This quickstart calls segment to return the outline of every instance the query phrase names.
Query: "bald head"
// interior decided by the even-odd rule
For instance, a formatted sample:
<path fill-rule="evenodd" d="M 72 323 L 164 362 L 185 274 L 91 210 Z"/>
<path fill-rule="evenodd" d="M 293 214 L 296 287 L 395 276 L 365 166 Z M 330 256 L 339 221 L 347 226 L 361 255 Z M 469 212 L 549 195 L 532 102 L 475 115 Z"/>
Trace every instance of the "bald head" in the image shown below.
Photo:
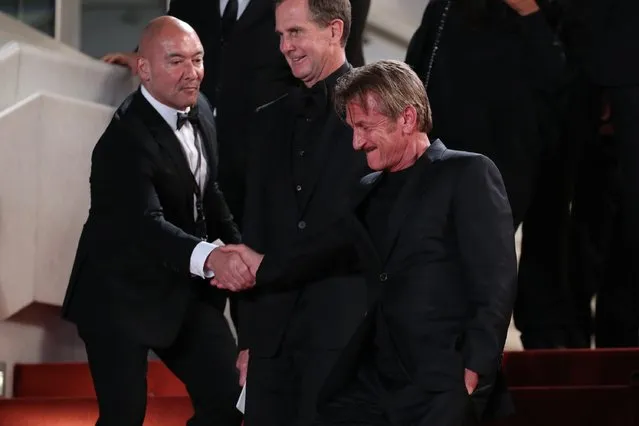
<path fill-rule="evenodd" d="M 166 15 L 168 16 L 161 16 L 150 21 L 145 27 L 140 37 L 138 51 L 140 55 L 144 56 L 145 52 L 149 52 L 156 45 L 164 40 L 188 34 L 197 36 L 194 30 L 189 24 L 174 17 Z"/>
<path fill-rule="evenodd" d="M 204 73 L 202 60 L 204 52 L 200 40 L 193 28 L 186 23 L 172 16 L 161 16 L 150 21 L 144 29 L 139 42 L 138 57 L 138 70 L 142 83 L 157 100 L 166 105 L 179 110 L 183 110 L 190 106 L 194 105 L 198 98 L 200 84 Z"/>

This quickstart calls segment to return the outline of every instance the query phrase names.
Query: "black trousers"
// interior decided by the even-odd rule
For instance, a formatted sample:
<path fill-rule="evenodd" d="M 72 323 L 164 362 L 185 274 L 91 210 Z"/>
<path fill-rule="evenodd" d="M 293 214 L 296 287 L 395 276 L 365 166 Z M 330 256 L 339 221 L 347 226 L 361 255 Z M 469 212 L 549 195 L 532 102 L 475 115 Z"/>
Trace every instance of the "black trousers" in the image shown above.
<path fill-rule="evenodd" d="M 395 382 L 391 385 L 381 381 L 372 364 L 368 363 L 361 367 L 350 384 L 330 400 L 327 404 L 322 406 L 314 426 L 346 425 L 351 426 L 432 426 L 468 426 L 477 424 L 470 396 L 467 394 L 464 384 L 460 382 L 459 389 L 439 392 L 427 392 L 412 382 L 398 387 Z"/>
<path fill-rule="evenodd" d="M 293 348 L 285 347 L 275 356 L 267 358 L 251 355 L 248 366 L 245 417 L 245 426 L 310 426 L 315 418 L 318 393 L 341 351 L 340 349 Z"/>
<path fill-rule="evenodd" d="M 589 223 L 597 212 L 585 203 L 593 199 L 593 182 L 599 188 L 605 179 L 604 170 L 606 159 L 597 136 L 598 126 L 601 113 L 601 93 L 584 75 L 576 75 L 563 95 L 555 100 L 552 111 L 558 111 L 546 125 L 546 141 L 535 186 L 535 195 L 525 215 L 522 231 L 521 254 L 518 275 L 518 292 L 514 312 L 515 325 L 521 333 L 522 343 L 525 349 L 534 349 L 590 347 L 590 336 L 584 330 L 590 314 L 590 296 L 586 296 L 584 278 L 589 279 L 589 272 L 582 276 L 583 266 L 572 268 L 588 248 L 586 233 L 581 232 L 579 223 Z M 593 174 L 593 165 L 598 172 Z"/>
<path fill-rule="evenodd" d="M 617 149 L 619 172 L 620 215 L 618 244 L 621 246 L 615 251 L 623 256 L 616 269 L 623 271 L 613 280 L 608 280 L 600 286 L 598 293 L 596 323 L 597 347 L 622 347 L 639 345 L 638 331 L 639 327 L 639 85 L 612 88 L 608 89 L 611 108 L 611 117 L 614 128 L 614 138 Z"/>
<path fill-rule="evenodd" d="M 142 426 L 146 412 L 147 389 L 146 379 L 149 350 L 153 350 L 168 367 L 185 385 L 194 407 L 194 416 L 187 422 L 187 426 L 238 426 L 242 417 L 235 407 L 240 392 L 238 374 L 235 367 L 236 345 L 223 312 L 203 303 L 194 303 L 175 341 L 169 347 L 152 348 L 130 340 L 115 330 L 78 328 L 80 336 L 84 340 L 99 407 L 99 418 L 95 426 Z"/>

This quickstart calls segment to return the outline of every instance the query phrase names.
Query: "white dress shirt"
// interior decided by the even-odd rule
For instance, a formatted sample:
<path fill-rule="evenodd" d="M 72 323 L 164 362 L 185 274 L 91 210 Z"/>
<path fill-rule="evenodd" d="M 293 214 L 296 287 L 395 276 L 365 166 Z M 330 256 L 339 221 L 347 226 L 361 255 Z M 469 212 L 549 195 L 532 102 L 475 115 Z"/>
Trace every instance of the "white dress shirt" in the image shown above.
<path fill-rule="evenodd" d="M 197 181 L 202 193 L 204 193 L 208 176 L 208 164 L 204 152 L 198 153 L 195 143 L 195 130 L 188 120 L 178 131 L 177 126 L 178 112 L 185 113 L 189 110 L 179 111 L 171 107 L 164 105 L 153 97 L 143 85 L 140 91 L 144 97 L 164 119 L 173 131 L 180 143 L 187 159 L 189 166 Z M 215 244 L 203 241 L 198 244 L 193 251 L 190 258 L 190 272 L 194 275 L 204 278 L 211 278 L 215 275 L 209 269 L 205 270 L 204 265 L 207 258 L 212 251 L 219 246 Z M 198 160 L 198 155 L 201 155 L 199 173 L 195 176 Z M 194 194 L 194 218 L 197 218 L 196 205 L 196 198 Z M 202 142 L 201 135 L 199 135 L 200 145 Z M 203 144 L 199 147 L 204 150 Z"/>
<path fill-rule="evenodd" d="M 251 0 L 238 0 L 238 13 L 237 18 L 238 20 L 246 9 L 250 1 Z M 222 16 L 227 5 L 229 0 L 220 0 L 220 16 Z"/>

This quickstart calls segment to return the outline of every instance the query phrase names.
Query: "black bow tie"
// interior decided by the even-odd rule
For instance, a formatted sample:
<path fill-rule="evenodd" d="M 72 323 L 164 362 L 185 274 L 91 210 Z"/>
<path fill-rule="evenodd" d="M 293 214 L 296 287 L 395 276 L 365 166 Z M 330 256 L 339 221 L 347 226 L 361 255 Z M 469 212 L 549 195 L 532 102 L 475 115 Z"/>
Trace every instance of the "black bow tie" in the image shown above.
<path fill-rule="evenodd" d="M 199 122 L 197 108 L 191 107 L 188 113 L 184 113 L 180 112 L 177 113 L 177 129 L 180 130 L 183 125 L 188 121 L 192 124 L 195 128 Z"/>

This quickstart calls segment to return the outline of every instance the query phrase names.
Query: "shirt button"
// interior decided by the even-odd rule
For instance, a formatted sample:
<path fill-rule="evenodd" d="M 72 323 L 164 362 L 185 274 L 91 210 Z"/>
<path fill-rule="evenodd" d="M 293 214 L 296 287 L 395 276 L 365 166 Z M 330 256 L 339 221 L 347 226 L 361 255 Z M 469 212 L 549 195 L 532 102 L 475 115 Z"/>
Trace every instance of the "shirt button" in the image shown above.
<path fill-rule="evenodd" d="M 386 273 L 382 273 L 379 275 L 379 279 L 382 283 L 383 282 L 387 281 L 388 277 Z"/>
<path fill-rule="evenodd" d="M 298 229 L 302 230 L 306 228 L 306 222 L 302 220 L 298 222 Z"/>
<path fill-rule="evenodd" d="M 297 185 L 296 187 L 296 191 L 300 192 L 302 190 L 302 186 L 301 185 Z"/>

